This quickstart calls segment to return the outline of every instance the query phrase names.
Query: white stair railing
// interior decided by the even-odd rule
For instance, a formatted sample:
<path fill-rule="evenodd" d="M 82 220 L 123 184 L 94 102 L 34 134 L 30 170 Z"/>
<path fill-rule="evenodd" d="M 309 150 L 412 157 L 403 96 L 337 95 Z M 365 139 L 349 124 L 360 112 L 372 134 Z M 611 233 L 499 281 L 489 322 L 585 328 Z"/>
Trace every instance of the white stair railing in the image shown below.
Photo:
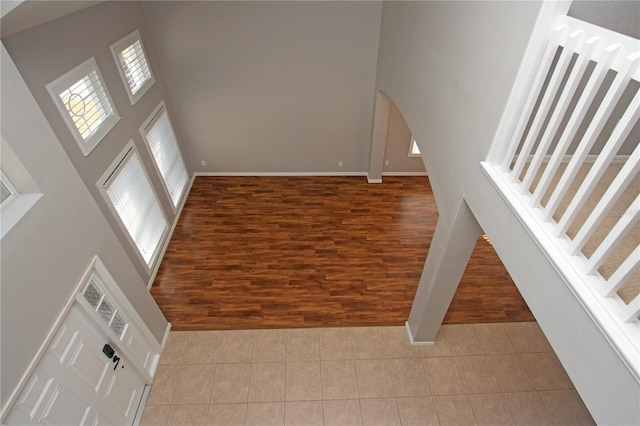
<path fill-rule="evenodd" d="M 494 145 L 483 168 L 537 239 L 563 274 L 567 283 L 599 323 L 635 375 L 640 380 L 640 58 L 640 41 L 567 16 L 560 16 L 549 31 L 547 38 L 533 57 L 537 58 L 537 70 L 522 69 L 512 96 L 520 97 L 521 101 L 509 101 L 516 110 L 506 111 Z"/>

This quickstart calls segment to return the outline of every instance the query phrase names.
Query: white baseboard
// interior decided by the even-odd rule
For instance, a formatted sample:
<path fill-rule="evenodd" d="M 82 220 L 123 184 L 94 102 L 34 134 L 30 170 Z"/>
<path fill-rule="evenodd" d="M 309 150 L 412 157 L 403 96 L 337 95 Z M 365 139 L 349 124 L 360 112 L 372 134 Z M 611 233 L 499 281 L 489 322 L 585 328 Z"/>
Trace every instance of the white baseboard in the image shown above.
<path fill-rule="evenodd" d="M 383 171 L 382 176 L 428 176 L 427 172 L 384 172 Z"/>
<path fill-rule="evenodd" d="M 163 339 L 161 343 L 161 346 L 163 350 L 166 346 L 171 328 L 172 328 L 172 323 L 168 322 L 167 325 Z"/>
<path fill-rule="evenodd" d="M 369 183 L 381 183 L 383 179 L 370 179 L 367 172 L 196 172 L 193 176 L 228 177 L 260 177 L 262 176 L 269 177 L 314 176 L 366 176 Z M 381 176 L 427 176 L 427 172 L 383 172 Z"/>
<path fill-rule="evenodd" d="M 433 346 L 435 343 L 435 341 L 414 341 L 411 331 L 408 324 L 408 321 L 405 322 L 405 327 L 409 338 L 410 344 L 413 346 Z"/>
<path fill-rule="evenodd" d="M 195 176 L 233 177 L 237 176 L 238 177 L 280 177 L 303 176 L 367 176 L 366 172 L 196 172 Z"/>

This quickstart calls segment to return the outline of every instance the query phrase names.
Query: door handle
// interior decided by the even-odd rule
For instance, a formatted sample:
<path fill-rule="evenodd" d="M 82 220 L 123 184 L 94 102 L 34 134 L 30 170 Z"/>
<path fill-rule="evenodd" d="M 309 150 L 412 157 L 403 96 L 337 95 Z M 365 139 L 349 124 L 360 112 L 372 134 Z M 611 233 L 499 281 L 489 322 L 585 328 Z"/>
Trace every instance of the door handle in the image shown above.
<path fill-rule="evenodd" d="M 115 352 L 115 351 L 109 344 L 105 344 L 102 350 L 105 355 L 110 359 L 114 356 Z"/>
<path fill-rule="evenodd" d="M 115 354 L 115 350 L 108 344 L 105 344 L 102 351 L 105 355 L 115 363 L 114 367 L 114 371 L 115 371 L 118 365 L 121 358 Z M 124 365 L 120 367 L 124 369 Z"/>

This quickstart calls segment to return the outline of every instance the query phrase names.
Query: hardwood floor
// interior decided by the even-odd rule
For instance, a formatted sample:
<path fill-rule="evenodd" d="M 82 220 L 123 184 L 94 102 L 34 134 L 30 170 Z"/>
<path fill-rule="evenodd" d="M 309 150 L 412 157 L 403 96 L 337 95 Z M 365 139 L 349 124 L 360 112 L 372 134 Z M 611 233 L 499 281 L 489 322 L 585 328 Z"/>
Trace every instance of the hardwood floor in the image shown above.
<path fill-rule="evenodd" d="M 383 184 L 368 184 L 364 177 L 197 177 L 159 270 L 151 292 L 175 330 L 334 326 L 401 325 L 407 318 L 438 217 L 437 210 L 427 177 L 385 177 Z M 514 321 L 529 320 L 533 318 L 490 245 L 483 240 L 479 244 L 447 317 L 447 323 Z"/>
<path fill-rule="evenodd" d="M 510 322 L 535 321 L 534 317 L 490 243 L 491 242 L 480 236 L 444 320 L 445 324 L 456 324 Z"/>

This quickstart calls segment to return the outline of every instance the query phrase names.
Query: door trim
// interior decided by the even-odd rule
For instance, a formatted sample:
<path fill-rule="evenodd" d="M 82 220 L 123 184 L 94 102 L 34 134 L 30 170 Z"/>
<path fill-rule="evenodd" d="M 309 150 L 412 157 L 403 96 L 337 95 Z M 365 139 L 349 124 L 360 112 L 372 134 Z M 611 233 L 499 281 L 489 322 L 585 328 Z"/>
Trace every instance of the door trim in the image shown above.
<path fill-rule="evenodd" d="M 5 404 L 0 411 L 0 423 L 4 421 L 6 417 L 11 410 L 48 349 L 51 343 L 73 306 L 77 305 L 86 315 L 95 320 L 93 316 L 87 309 L 85 304 L 76 302 L 82 298 L 81 292 L 94 272 L 102 279 L 109 293 L 124 310 L 132 323 L 157 355 L 150 371 L 142 370 L 136 366 L 136 371 L 151 385 L 163 346 L 158 342 L 117 284 L 99 257 L 95 254 L 81 278 L 70 295 L 39 348 L 8 398 Z M 119 348 L 129 359 L 134 359 L 129 352 L 122 341 L 117 341 Z M 103 326 L 94 320 L 94 326 Z"/>

